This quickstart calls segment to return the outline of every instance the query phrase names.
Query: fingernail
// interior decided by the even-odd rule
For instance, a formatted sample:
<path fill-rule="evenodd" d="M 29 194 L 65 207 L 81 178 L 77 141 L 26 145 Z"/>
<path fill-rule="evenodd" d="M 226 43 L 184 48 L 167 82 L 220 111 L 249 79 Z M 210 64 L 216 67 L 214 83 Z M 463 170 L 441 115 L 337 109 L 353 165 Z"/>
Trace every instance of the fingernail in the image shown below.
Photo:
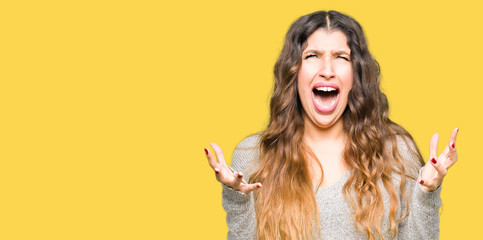
<path fill-rule="evenodd" d="M 204 148 L 205 154 L 208 155 L 208 149 Z"/>
<path fill-rule="evenodd" d="M 216 174 L 219 174 L 220 172 L 218 168 L 216 168 L 214 169 Z"/>
<path fill-rule="evenodd" d="M 457 128 L 457 132 L 459 132 L 459 128 Z"/>
<path fill-rule="evenodd" d="M 420 184 L 424 184 L 424 181 L 422 180 L 419 181 Z"/>
<path fill-rule="evenodd" d="M 240 173 L 238 173 L 237 176 L 238 178 L 242 178 L 244 176 Z"/>
<path fill-rule="evenodd" d="M 452 143 L 451 147 L 452 145 L 452 148 L 455 148 L 455 143 Z"/>
<path fill-rule="evenodd" d="M 436 164 L 437 162 L 435 158 L 432 158 L 431 161 L 433 164 Z"/>
<path fill-rule="evenodd" d="M 257 184 L 257 188 L 261 188 L 262 187 L 261 184 Z"/>

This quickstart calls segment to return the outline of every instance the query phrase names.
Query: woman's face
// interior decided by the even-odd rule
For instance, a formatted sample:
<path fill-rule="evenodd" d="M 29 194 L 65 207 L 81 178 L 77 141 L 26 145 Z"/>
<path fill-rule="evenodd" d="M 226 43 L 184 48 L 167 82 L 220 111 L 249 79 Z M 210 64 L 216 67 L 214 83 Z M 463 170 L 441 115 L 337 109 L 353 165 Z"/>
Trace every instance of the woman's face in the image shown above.
<path fill-rule="evenodd" d="M 345 34 L 340 31 L 332 31 L 328 32 L 324 29 L 318 29 L 307 39 L 307 47 L 303 50 L 301 67 L 298 73 L 298 81 L 297 83 L 299 96 L 305 112 L 305 122 L 314 124 L 317 127 L 326 129 L 332 126 L 339 121 L 347 105 L 348 99 L 348 94 L 353 85 L 353 71 L 350 56 L 350 51 Z"/>

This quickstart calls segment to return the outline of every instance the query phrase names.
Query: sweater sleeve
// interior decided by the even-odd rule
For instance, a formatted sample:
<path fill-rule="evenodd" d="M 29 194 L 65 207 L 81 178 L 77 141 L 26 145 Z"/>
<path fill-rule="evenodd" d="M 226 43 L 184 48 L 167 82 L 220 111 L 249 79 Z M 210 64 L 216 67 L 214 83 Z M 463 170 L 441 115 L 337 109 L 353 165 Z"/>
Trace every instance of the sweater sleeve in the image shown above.
<path fill-rule="evenodd" d="M 411 153 L 408 146 L 403 142 L 398 144 L 401 155 L 407 160 L 409 169 L 416 169 L 416 171 L 409 170 L 408 173 L 417 179 L 406 178 L 406 192 L 409 204 L 409 215 L 399 223 L 398 239 L 423 240 L 439 239 L 439 209 L 442 203 L 440 195 L 441 191 L 441 185 L 437 190 L 430 192 L 423 190 L 417 180 L 423 168 L 419 162 L 418 157 Z M 400 202 L 402 206 L 401 210 L 405 211 L 406 207 L 406 200 L 401 196 Z M 416 147 L 411 145 L 410 147 L 414 149 Z"/>
<path fill-rule="evenodd" d="M 230 240 L 248 240 L 255 239 L 256 233 L 256 219 L 254 207 L 254 199 L 253 192 L 246 194 L 232 189 L 222 184 L 223 189 L 222 192 L 222 204 L 227 214 L 226 220 L 229 229 L 227 239 Z M 236 148 L 233 154 L 232 163 L 232 167 L 236 172 L 240 171 L 244 173 L 244 179 L 248 182 L 252 169 L 252 163 L 256 160 L 257 154 L 256 145 L 258 140 L 258 136 L 254 135 L 243 140 Z"/>

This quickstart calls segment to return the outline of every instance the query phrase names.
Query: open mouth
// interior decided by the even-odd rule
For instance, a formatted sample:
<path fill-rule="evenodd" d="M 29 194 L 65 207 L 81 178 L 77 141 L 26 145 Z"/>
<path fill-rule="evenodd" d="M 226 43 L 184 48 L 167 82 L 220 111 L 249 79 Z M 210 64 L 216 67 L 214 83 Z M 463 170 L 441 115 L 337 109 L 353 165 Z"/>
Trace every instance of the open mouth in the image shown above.
<path fill-rule="evenodd" d="M 337 87 L 327 86 L 320 86 L 313 89 L 313 96 L 315 105 L 318 111 L 325 113 L 330 112 L 335 108 L 337 100 L 338 100 L 339 90 Z"/>

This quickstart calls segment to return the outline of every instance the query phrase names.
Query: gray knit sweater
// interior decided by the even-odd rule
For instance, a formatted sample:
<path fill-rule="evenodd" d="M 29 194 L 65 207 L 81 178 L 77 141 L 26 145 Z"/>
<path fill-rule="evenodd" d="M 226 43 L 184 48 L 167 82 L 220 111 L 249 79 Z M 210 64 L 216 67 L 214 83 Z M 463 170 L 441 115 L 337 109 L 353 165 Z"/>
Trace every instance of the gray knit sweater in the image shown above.
<path fill-rule="evenodd" d="M 407 178 L 406 185 L 406 193 L 409 199 L 409 215 L 399 223 L 396 239 L 407 239 L 412 240 L 423 239 L 439 239 L 439 208 L 441 204 L 440 192 L 442 187 L 432 192 L 425 192 L 414 180 Z M 351 174 L 349 169 L 335 184 L 325 188 L 320 188 L 316 193 L 316 199 L 320 216 L 321 239 L 330 240 L 367 239 L 367 235 L 357 230 L 353 216 L 342 192 L 342 187 Z M 228 239 L 235 240 L 256 239 L 256 222 L 253 192 L 246 194 L 236 191 L 223 185 L 222 195 L 223 199 L 222 204 L 227 213 Z M 243 140 L 236 148 L 233 154 L 232 167 L 237 171 L 243 172 L 247 181 L 256 168 L 258 152 L 256 148 L 258 141 L 259 135 L 253 135 Z M 383 231 L 389 228 L 389 197 L 382 184 L 378 184 L 383 189 L 384 207 L 384 216 L 381 228 L 385 239 L 390 239 L 389 231 Z M 401 140 L 398 145 L 401 154 L 404 158 L 409 160 L 408 164 L 413 164 L 407 168 L 415 166 L 420 167 L 418 160 L 409 151 L 407 145 Z M 399 206 L 396 215 L 396 219 L 400 218 L 407 207 L 403 197 L 398 190 Z M 400 186 L 396 177 L 395 177 L 395 186 Z"/>

